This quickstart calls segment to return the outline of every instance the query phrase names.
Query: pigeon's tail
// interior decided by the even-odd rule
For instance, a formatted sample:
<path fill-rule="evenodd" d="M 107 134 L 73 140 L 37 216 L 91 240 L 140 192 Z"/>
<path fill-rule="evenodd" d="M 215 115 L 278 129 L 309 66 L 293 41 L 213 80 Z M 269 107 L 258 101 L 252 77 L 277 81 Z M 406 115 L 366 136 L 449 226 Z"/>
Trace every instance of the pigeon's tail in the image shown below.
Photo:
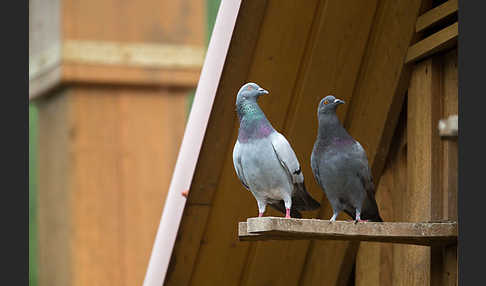
<path fill-rule="evenodd" d="M 292 198 L 292 206 L 296 209 L 302 211 L 306 211 L 315 210 L 319 208 L 320 207 L 320 203 L 315 200 L 307 191 L 304 183 L 299 183 L 301 184 L 295 184 L 295 191 Z"/>
<path fill-rule="evenodd" d="M 271 206 L 280 212 L 284 214 L 286 214 L 286 210 L 283 199 L 279 201 L 274 201 L 269 203 L 270 207 Z M 302 216 L 300 212 L 293 206 L 292 205 L 290 212 L 291 217 L 294 218 L 302 218 Z"/>

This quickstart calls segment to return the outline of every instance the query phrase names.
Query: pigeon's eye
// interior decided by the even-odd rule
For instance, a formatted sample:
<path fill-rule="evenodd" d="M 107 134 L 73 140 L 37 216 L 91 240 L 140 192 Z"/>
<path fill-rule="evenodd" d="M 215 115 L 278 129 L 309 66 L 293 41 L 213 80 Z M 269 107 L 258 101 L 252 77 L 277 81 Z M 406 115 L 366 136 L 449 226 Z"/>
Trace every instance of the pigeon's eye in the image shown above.
<path fill-rule="evenodd" d="M 248 86 L 247 90 L 248 89 L 250 91 L 254 89 L 253 86 Z"/>
<path fill-rule="evenodd" d="M 323 103 L 326 105 L 329 103 L 328 99 L 327 101 L 326 99 Z"/>

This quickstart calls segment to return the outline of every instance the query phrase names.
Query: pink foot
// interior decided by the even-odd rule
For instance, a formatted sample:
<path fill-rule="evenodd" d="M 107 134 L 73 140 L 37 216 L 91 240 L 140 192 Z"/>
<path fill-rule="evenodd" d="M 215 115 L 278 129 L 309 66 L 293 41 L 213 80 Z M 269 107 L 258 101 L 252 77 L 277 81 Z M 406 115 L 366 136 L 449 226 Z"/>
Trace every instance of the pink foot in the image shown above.
<path fill-rule="evenodd" d="M 258 217 L 263 217 L 263 213 L 259 213 Z"/>
<path fill-rule="evenodd" d="M 359 220 L 355 220 L 355 223 L 361 222 L 366 223 L 364 222 L 369 222 L 369 220 L 365 220 L 357 219 Z"/>
<path fill-rule="evenodd" d="M 286 214 L 285 218 L 291 218 L 290 213 L 290 209 L 288 208 L 286 208 Z"/>

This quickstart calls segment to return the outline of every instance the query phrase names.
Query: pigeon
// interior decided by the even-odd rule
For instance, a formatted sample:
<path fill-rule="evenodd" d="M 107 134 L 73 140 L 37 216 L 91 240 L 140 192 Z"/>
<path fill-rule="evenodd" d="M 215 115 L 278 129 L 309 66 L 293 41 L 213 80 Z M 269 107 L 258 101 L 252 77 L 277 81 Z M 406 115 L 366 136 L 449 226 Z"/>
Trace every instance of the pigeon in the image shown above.
<path fill-rule="evenodd" d="M 375 198 L 375 188 L 370 170 L 366 153 L 360 143 L 350 136 L 340 122 L 336 114 L 337 107 L 345 102 L 330 95 L 323 98 L 318 105 L 318 132 L 311 156 L 311 167 L 316 181 L 324 191 L 333 209 L 333 215 L 329 221 L 333 222 L 342 210 L 357 222 L 373 221 L 382 222 Z"/>
<path fill-rule="evenodd" d="M 294 152 L 286 138 L 274 129 L 257 103 L 257 98 L 269 92 L 252 82 L 243 85 L 238 92 L 236 102 L 236 110 L 239 121 L 238 137 L 233 150 L 233 162 L 236 173 L 243 186 L 253 194 L 257 202 L 260 218 L 264 214 L 267 204 L 285 214 L 285 218 L 302 218 L 300 211 L 314 210 L 320 207 L 319 203 L 313 199 L 306 189 L 304 182 L 304 177 L 300 165 Z"/>

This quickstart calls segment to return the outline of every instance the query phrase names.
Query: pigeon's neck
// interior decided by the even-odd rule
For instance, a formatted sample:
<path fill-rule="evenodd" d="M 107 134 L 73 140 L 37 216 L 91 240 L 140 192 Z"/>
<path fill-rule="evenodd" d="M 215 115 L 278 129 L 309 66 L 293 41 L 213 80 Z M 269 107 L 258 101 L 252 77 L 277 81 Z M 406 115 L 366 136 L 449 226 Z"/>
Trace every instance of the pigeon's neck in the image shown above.
<path fill-rule="evenodd" d="M 354 140 L 343 127 L 336 114 L 334 112 L 330 113 L 324 114 L 319 114 L 318 140 L 319 140 L 325 145 L 335 145 L 339 146 L 354 143 Z"/>
<path fill-rule="evenodd" d="M 256 102 L 247 101 L 237 104 L 237 112 L 240 124 L 238 139 L 241 142 L 246 142 L 252 139 L 257 139 L 264 138 L 270 135 L 274 130 L 274 129 L 266 117 L 261 109 Z"/>

